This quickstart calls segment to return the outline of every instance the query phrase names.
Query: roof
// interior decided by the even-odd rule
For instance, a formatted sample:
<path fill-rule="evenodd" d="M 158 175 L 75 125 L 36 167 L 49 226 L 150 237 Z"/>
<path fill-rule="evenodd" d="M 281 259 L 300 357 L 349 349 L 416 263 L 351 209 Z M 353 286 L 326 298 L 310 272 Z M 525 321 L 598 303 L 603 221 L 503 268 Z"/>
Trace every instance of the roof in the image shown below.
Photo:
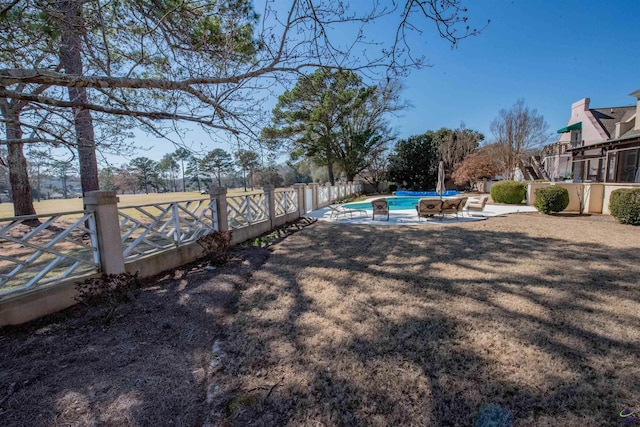
<path fill-rule="evenodd" d="M 619 138 L 613 139 L 608 140 L 600 143 L 567 149 L 568 152 L 587 150 L 602 148 L 615 148 L 618 146 L 631 143 L 636 143 L 640 141 L 640 130 L 632 129 Z"/>
<path fill-rule="evenodd" d="M 628 120 L 636 112 L 636 105 L 632 106 L 604 108 L 590 109 L 590 111 L 605 131 L 610 139 L 615 132 L 615 123 Z"/>
<path fill-rule="evenodd" d="M 625 140 L 633 138 L 637 138 L 640 137 L 640 130 L 632 129 L 631 130 L 625 133 L 624 135 L 617 139 L 615 140 Z"/>

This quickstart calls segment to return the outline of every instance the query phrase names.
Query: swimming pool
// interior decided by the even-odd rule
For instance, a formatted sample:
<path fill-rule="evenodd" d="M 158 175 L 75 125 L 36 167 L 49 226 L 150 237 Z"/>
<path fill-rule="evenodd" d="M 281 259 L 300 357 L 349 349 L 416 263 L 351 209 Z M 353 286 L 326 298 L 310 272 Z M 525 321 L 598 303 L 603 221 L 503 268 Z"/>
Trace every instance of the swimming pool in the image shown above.
<path fill-rule="evenodd" d="M 415 209 L 420 199 L 426 197 L 406 197 L 402 196 L 398 197 L 386 197 L 389 207 L 390 211 L 398 210 L 402 210 Z M 372 210 L 372 205 L 370 201 L 368 202 L 363 202 L 349 203 L 344 205 L 345 208 L 359 209 L 368 210 Z"/>
<path fill-rule="evenodd" d="M 433 191 L 417 191 L 399 190 L 394 193 L 395 196 L 428 197 L 438 197 L 440 196 L 437 192 Z M 445 190 L 442 194 L 443 197 L 455 196 L 461 193 L 456 190 Z"/>

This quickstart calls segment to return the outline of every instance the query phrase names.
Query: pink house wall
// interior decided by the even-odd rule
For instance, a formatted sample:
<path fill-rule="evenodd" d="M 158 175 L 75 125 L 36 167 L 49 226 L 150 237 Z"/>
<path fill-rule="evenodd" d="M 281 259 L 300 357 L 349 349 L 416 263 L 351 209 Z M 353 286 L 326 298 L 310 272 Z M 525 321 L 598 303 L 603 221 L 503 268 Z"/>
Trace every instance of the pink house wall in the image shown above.
<path fill-rule="evenodd" d="M 589 110 L 590 98 L 584 98 L 572 104 L 571 116 L 567 123 L 567 126 L 577 123 L 582 122 L 582 139 L 585 145 L 590 145 L 602 142 L 609 138 L 607 134 L 602 129 L 593 115 Z M 571 133 L 564 133 L 560 135 L 560 141 L 569 143 L 571 140 Z"/>

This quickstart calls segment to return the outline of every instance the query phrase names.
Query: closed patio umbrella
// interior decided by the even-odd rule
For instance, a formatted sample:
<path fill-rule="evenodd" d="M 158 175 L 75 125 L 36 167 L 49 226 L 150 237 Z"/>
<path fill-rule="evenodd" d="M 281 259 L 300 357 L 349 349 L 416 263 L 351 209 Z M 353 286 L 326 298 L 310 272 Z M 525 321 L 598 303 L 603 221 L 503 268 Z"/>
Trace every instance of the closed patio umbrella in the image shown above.
<path fill-rule="evenodd" d="M 438 176 L 437 181 L 436 192 L 440 195 L 441 199 L 445 189 L 445 178 L 444 165 L 443 161 L 439 161 Z"/>

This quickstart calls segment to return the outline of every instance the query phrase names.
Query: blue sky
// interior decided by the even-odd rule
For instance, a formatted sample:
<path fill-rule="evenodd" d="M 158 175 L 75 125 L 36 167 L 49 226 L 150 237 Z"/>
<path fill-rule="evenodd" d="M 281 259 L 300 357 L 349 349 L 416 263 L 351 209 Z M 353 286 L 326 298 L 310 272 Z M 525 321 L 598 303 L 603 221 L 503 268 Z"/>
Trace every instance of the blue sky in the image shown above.
<path fill-rule="evenodd" d="M 414 106 L 390 120 L 401 139 L 443 127 L 456 128 L 463 121 L 467 128 L 479 130 L 491 141 L 490 124 L 501 108 L 507 108 L 523 97 L 527 105 L 544 116 L 552 134 L 568 122 L 571 103 L 585 97 L 591 98 L 591 108 L 632 105 L 636 100 L 627 95 L 640 88 L 640 26 L 637 22 L 640 12 L 640 0 L 623 0 L 596 1 L 592 0 L 477 0 L 465 1 L 471 26 L 482 26 L 489 18 L 492 22 L 480 35 L 464 40 L 454 50 L 429 27 L 411 47 L 425 55 L 433 66 L 415 71 L 404 81 L 403 98 Z M 157 160 L 165 153 L 175 148 L 163 141 L 153 151 L 139 153 Z M 212 143 L 204 133 L 194 132 L 186 140 L 204 140 L 210 148 L 229 148 L 223 143 Z M 392 34 L 393 23 L 380 25 L 380 30 Z M 156 141 L 143 138 L 137 141 L 148 146 L 156 146 Z"/>
<path fill-rule="evenodd" d="M 491 140 L 490 124 L 501 108 L 510 107 L 518 98 L 524 98 L 527 105 L 544 116 L 552 133 L 566 125 L 572 103 L 582 98 L 591 98 L 591 108 L 634 105 L 635 99 L 627 95 L 640 88 L 640 28 L 637 22 L 640 11 L 640 1 L 553 1 L 547 0 L 523 1 L 484 0 L 469 3 L 469 15 L 472 23 L 482 23 L 491 18 L 491 24 L 478 36 L 462 41 L 457 49 L 452 50 L 441 41 L 425 37 L 424 50 L 434 66 L 414 73 L 406 81 L 405 97 L 415 105 L 394 122 L 401 138 L 441 127 L 457 127 L 462 120 L 467 127 L 481 131 Z"/>

